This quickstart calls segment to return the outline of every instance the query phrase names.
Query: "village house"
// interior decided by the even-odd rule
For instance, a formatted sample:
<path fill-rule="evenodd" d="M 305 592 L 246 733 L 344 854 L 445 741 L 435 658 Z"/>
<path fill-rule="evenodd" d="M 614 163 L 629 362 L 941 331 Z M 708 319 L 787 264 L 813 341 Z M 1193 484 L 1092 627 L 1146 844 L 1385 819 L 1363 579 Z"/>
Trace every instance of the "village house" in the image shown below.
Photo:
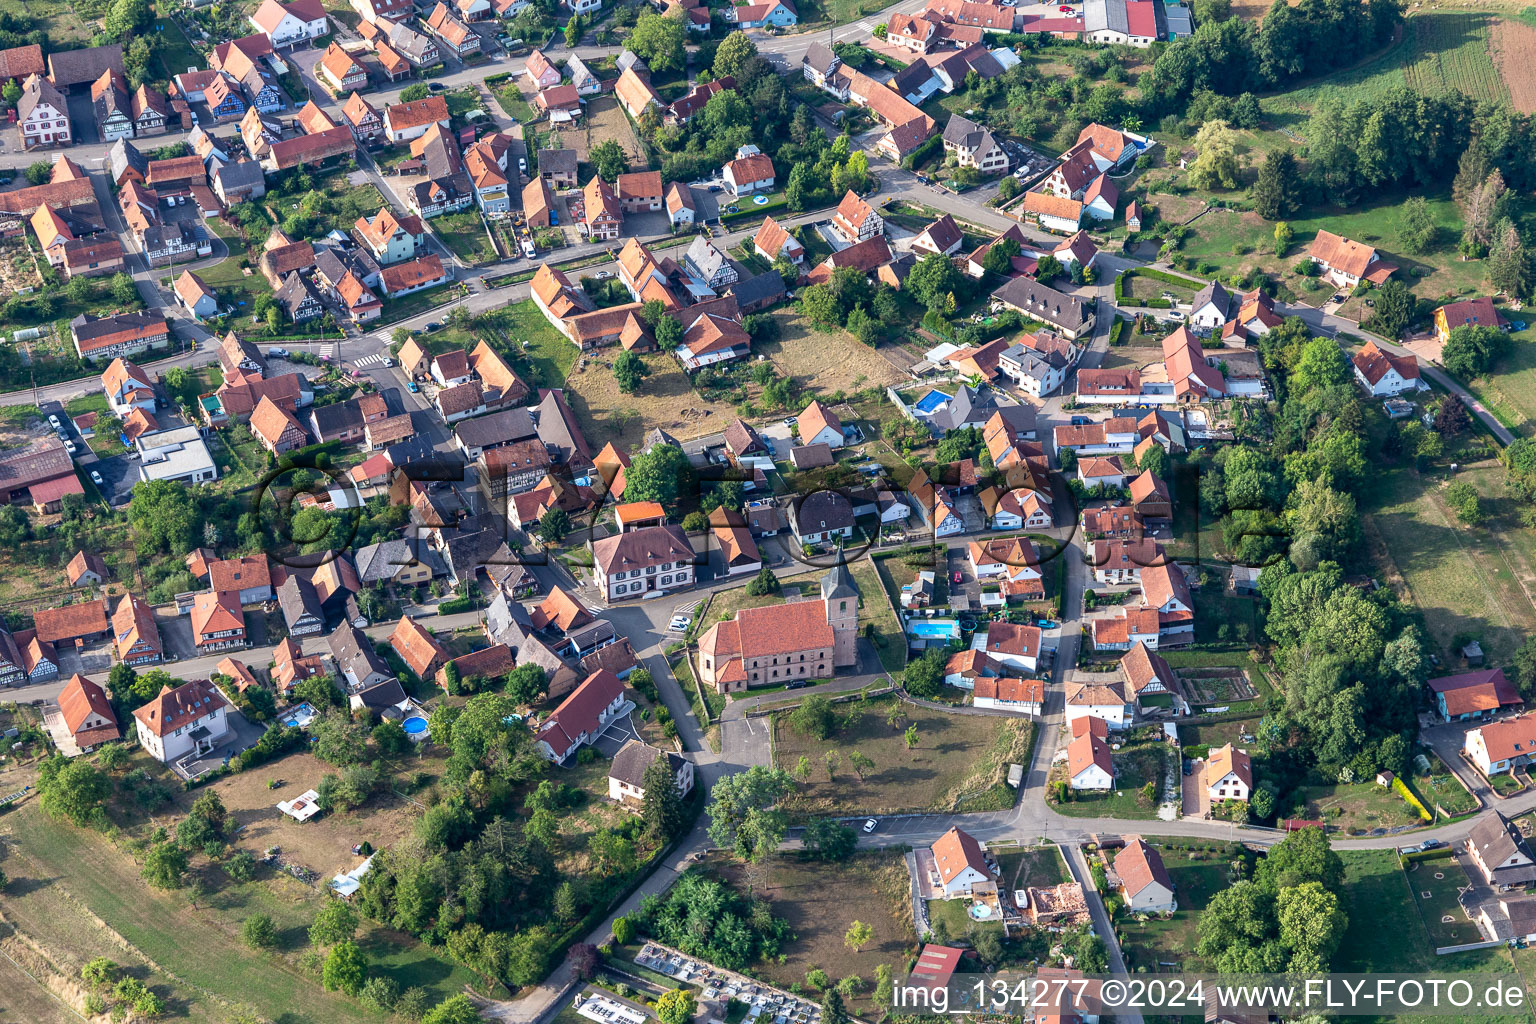
<path fill-rule="evenodd" d="M 677 526 L 655 526 L 625 532 L 593 542 L 591 547 L 599 589 L 606 601 L 629 599 L 655 591 L 667 591 L 692 585 L 694 553 L 686 535 Z"/>
<path fill-rule="evenodd" d="M 1113 868 L 1120 881 L 1126 908 L 1137 913 L 1171 913 L 1177 910 L 1174 885 L 1157 850 L 1149 846 L 1139 837 L 1129 837 L 1124 848 L 1114 857 Z M 1131 0 L 1138 3 L 1146 0 Z"/>
<path fill-rule="evenodd" d="M 678 796 L 685 799 L 694 787 L 694 771 L 692 762 L 671 751 L 664 751 L 632 738 L 621 747 L 611 762 L 608 775 L 609 798 L 619 804 L 638 809 L 645 797 L 644 778 L 647 770 L 657 759 L 665 759 L 675 778 Z"/>
<path fill-rule="evenodd" d="M 1522 887 L 1536 880 L 1536 861 L 1519 826 L 1495 808 L 1492 815 L 1483 816 L 1473 826 L 1466 841 L 1465 849 L 1487 885 Z"/>
<path fill-rule="evenodd" d="M 1203 770 L 1202 782 L 1212 802 L 1227 800 L 1247 801 L 1254 786 L 1250 759 L 1246 751 L 1236 750 L 1230 742 L 1210 751 Z"/>
<path fill-rule="evenodd" d="M 1336 286 L 1351 289 L 1364 280 L 1380 285 L 1397 270 L 1397 266 L 1382 262 L 1375 248 L 1320 229 L 1308 250 L 1308 258 L 1319 267 L 1321 275 Z"/>
<path fill-rule="evenodd" d="M 1428 388 L 1421 378 L 1417 360 L 1413 354 L 1399 355 L 1384 351 L 1369 339 L 1357 354 L 1353 355 L 1352 362 L 1355 379 L 1374 397 L 1393 397 L 1406 392 L 1412 392 Z"/>
<path fill-rule="evenodd" d="M 103 743 L 122 738 L 119 723 L 103 688 L 92 680 L 77 673 L 71 677 L 52 706 L 44 706 L 44 721 L 61 752 L 68 756 L 88 753 Z"/>
<path fill-rule="evenodd" d="M 1069 681 L 1066 686 L 1066 719 L 1069 725 L 1081 718 L 1101 718 L 1110 729 L 1127 729 L 1134 721 L 1134 704 L 1128 700 L 1123 684 L 1116 680 L 1107 682 L 1091 682 Z"/>
<path fill-rule="evenodd" d="M 83 313 L 70 320 L 71 337 L 78 355 L 84 360 L 91 361 L 137 355 L 151 349 L 168 347 L 170 338 L 170 326 L 164 316 L 154 312 L 118 314 L 100 318 L 92 318 Z"/>
<path fill-rule="evenodd" d="M 581 747 L 593 742 L 630 702 L 625 697 L 623 683 L 610 671 L 599 671 L 588 676 L 545 720 L 537 736 L 537 747 L 545 758 L 556 763 L 566 763 Z"/>
<path fill-rule="evenodd" d="M 289 47 L 320 38 L 328 33 L 327 16 L 320 0 L 292 0 L 286 4 L 273 0 L 265 0 L 248 19 L 254 28 L 268 39 L 273 48 Z"/>
<path fill-rule="evenodd" d="M 1521 705 L 1523 700 L 1500 668 L 1483 669 L 1456 675 L 1430 679 L 1426 684 L 1434 695 L 1436 709 L 1442 720 L 1449 722 L 1491 717 L 1504 709 Z"/>
<path fill-rule="evenodd" d="M 34 73 L 25 80 L 21 97 L 17 100 L 16 111 L 23 148 L 29 150 L 47 146 L 66 146 L 72 144 L 73 138 L 66 99 L 48 80 Z"/>
<path fill-rule="evenodd" d="M 1107 741 L 1108 727 L 1103 719 L 1091 716 L 1078 718 L 1070 722 L 1071 737 L 1067 747 L 1066 777 L 1070 788 L 1079 791 L 1106 791 L 1114 788 L 1115 771 L 1111 749 Z"/>
<path fill-rule="evenodd" d="M 946 899 L 984 895 L 997 894 L 999 871 L 985 853 L 984 847 L 973 837 L 957 827 L 952 827 L 925 852 L 930 854 L 936 877 L 936 886 Z"/>
<path fill-rule="evenodd" d="M 229 732 L 228 715 L 229 703 L 217 686 L 205 678 L 184 683 L 174 689 L 168 686 L 134 713 L 140 745 L 155 759 L 164 763 L 175 762 L 188 755 L 205 756 L 222 742 Z"/>
<path fill-rule="evenodd" d="M 153 610 L 145 601 L 131 594 L 126 594 L 120 601 L 112 619 L 112 630 L 116 652 L 120 661 L 129 665 L 153 664 L 162 660 L 163 646 Z"/>

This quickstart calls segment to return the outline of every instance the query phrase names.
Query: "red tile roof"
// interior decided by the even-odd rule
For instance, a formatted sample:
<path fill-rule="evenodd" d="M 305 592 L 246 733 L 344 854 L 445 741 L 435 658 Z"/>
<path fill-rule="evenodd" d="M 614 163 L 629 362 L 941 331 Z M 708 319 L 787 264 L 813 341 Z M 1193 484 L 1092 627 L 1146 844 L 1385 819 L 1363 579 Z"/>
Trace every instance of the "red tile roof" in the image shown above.
<path fill-rule="evenodd" d="M 155 736 L 162 737 L 209 715 L 220 708 L 227 707 L 228 702 L 215 684 L 205 678 L 187 682 L 174 689 L 167 686 L 155 697 L 133 713 L 140 726 Z"/>

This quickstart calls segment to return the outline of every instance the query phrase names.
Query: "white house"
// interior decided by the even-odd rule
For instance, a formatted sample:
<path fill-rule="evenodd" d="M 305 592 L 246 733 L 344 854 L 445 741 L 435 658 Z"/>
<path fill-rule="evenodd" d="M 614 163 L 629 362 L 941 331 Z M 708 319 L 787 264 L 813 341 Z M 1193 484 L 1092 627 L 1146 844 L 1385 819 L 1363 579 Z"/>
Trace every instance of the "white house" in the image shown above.
<path fill-rule="evenodd" d="M 1022 672 L 1036 672 L 1041 648 L 1042 631 L 1038 627 L 1013 623 L 995 621 L 988 624 L 985 634 L 979 630 L 973 638 L 972 649 L 981 651 L 1004 668 Z"/>
<path fill-rule="evenodd" d="M 819 400 L 813 400 L 799 416 L 796 422 L 800 446 L 823 443 L 835 450 L 844 446 L 844 438 L 843 429 L 839 418 L 825 405 Z"/>
<path fill-rule="evenodd" d="M 265 0 L 249 18 L 257 33 L 266 36 L 274 49 L 292 46 L 322 37 L 327 34 L 327 17 L 321 0 L 294 0 L 286 4 L 273 0 Z"/>
<path fill-rule="evenodd" d="M 1077 477 L 1088 488 L 1101 486 L 1113 488 L 1122 488 L 1126 481 L 1126 471 L 1118 456 L 1112 456 L 1082 458 L 1077 464 Z"/>
<path fill-rule="evenodd" d="M 1193 633 L 1194 615 L 1190 590 L 1184 572 L 1176 563 L 1159 561 L 1161 563 L 1144 566 L 1141 573 L 1144 606 L 1157 610 L 1160 637 L 1166 640 L 1176 639 Z"/>
<path fill-rule="evenodd" d="M 1250 760 L 1247 752 L 1236 750 L 1230 742 L 1210 752 L 1204 770 L 1203 781 L 1211 801 L 1226 800 L 1248 801 L 1252 788 L 1252 773 Z"/>
<path fill-rule="evenodd" d="M 1234 298 L 1218 281 L 1211 281 L 1194 296 L 1188 319 L 1190 326 L 1203 332 L 1218 329 L 1224 325 L 1230 317 Z"/>
<path fill-rule="evenodd" d="M 1372 341 L 1368 341 L 1352 359 L 1355 378 L 1373 397 L 1392 397 L 1403 393 L 1422 389 L 1423 385 L 1416 358 L 1411 355 L 1396 355 L 1382 350 Z"/>
<path fill-rule="evenodd" d="M 48 80 L 34 73 L 26 79 L 22 95 L 17 102 L 16 110 L 24 149 L 32 149 L 40 146 L 69 145 L 72 140 L 67 104 L 63 96 Z"/>
<path fill-rule="evenodd" d="M 620 804 L 639 805 L 645 797 L 644 778 L 647 769 L 659 758 L 665 758 L 673 770 L 679 796 L 684 798 L 692 791 L 694 784 L 694 764 L 672 752 L 652 747 L 636 739 L 629 739 L 613 758 L 608 775 L 609 798 Z"/>
<path fill-rule="evenodd" d="M 992 865 L 988 862 L 981 844 L 973 837 L 957 827 L 953 827 L 931 846 L 931 852 L 937 875 L 937 881 L 947 899 L 997 891 L 997 880 Z"/>
<path fill-rule="evenodd" d="M 133 408 L 140 408 L 151 414 L 156 411 L 157 402 L 153 384 L 148 374 L 134 363 L 122 358 L 116 358 L 102 374 L 103 388 L 110 410 L 119 417 L 126 416 Z"/>
<path fill-rule="evenodd" d="M 208 680 L 192 680 L 174 689 L 165 686 L 159 694 L 134 712 L 140 744 L 149 754 L 162 763 L 173 762 L 188 754 L 204 755 L 212 751 L 229 733 L 227 714 L 229 703 L 217 686 Z"/>
<path fill-rule="evenodd" d="M 1114 859 L 1113 868 L 1120 881 L 1126 907 L 1134 912 L 1153 913 L 1173 912 L 1178 908 L 1172 881 L 1158 852 L 1137 837 L 1127 840 L 1127 845 Z"/>
<path fill-rule="evenodd" d="M 770 158 L 763 154 L 757 153 L 730 161 L 723 168 L 722 175 L 732 193 L 738 196 L 755 192 L 772 190 L 775 182 L 775 172 Z"/>
<path fill-rule="evenodd" d="M 1101 718 L 1111 729 L 1126 729 L 1134 720 L 1134 706 L 1127 700 L 1123 684 L 1118 681 L 1106 682 L 1078 682 L 1068 681 L 1066 688 L 1066 719 L 1069 724 L 1081 718 Z"/>
<path fill-rule="evenodd" d="M 1112 789 L 1114 784 L 1114 769 L 1112 752 L 1107 741 L 1108 726 L 1101 718 L 1078 718 L 1071 722 L 1072 737 L 1068 744 L 1066 773 L 1069 786 L 1074 790 L 1102 791 Z"/>
<path fill-rule="evenodd" d="M 1051 528 L 1053 521 L 1048 496 L 1032 489 L 1023 488 L 1005 492 L 996 496 L 994 505 L 988 505 L 988 494 L 983 494 L 983 505 L 989 509 L 991 529 L 1002 531 Z"/>
<path fill-rule="evenodd" d="M 977 708 L 1014 712 L 1034 717 L 1042 716 L 1045 697 L 1044 680 L 997 677 L 984 677 L 975 680 L 973 691 L 973 706 Z"/>
<path fill-rule="evenodd" d="M 538 733 L 537 748 L 547 760 L 563 763 L 581 747 L 592 742 L 622 713 L 629 702 L 625 699 L 623 683 L 610 670 L 600 670 L 587 677 L 545 720 Z"/>
<path fill-rule="evenodd" d="M 1502 773 L 1529 762 L 1536 753 L 1536 715 L 1524 715 L 1511 719 L 1490 723 L 1467 733 L 1464 743 L 1465 753 L 1487 777 Z"/>

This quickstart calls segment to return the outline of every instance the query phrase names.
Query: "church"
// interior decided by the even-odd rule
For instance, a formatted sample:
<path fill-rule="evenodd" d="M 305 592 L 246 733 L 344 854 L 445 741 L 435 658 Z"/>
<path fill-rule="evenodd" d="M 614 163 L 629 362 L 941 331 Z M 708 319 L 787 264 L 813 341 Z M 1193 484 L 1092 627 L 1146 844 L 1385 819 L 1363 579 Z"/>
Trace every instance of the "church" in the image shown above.
<path fill-rule="evenodd" d="M 855 666 L 858 660 L 856 647 L 859 592 L 840 553 L 838 563 L 820 580 L 820 600 L 808 599 L 738 611 L 736 618 L 710 626 L 699 641 L 699 668 L 701 680 L 722 694 L 797 680 L 830 678 L 836 670 Z"/>

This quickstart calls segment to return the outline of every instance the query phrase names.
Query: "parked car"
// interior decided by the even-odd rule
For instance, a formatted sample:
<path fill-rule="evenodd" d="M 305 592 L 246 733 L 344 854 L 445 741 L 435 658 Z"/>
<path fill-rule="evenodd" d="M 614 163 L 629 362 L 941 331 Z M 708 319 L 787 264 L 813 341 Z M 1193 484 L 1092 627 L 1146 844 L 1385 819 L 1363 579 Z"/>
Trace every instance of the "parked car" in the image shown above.
<path fill-rule="evenodd" d="M 412 393 L 418 393 L 420 389 L 419 385 L 414 381 L 409 381 L 407 384 L 408 391 Z"/>
<path fill-rule="evenodd" d="M 427 333 L 431 333 L 440 329 L 443 325 L 439 322 L 428 322 L 424 328 Z"/>
<path fill-rule="evenodd" d="M 613 278 L 614 276 L 613 272 L 606 270 L 601 270 L 595 273 L 594 278 L 598 280 L 607 280 Z"/>
<path fill-rule="evenodd" d="M 672 617 L 668 627 L 669 631 L 678 632 L 685 632 L 691 624 L 691 616 L 684 614 L 677 614 Z"/>
<path fill-rule="evenodd" d="M 71 455 L 76 454 L 78 449 L 74 441 L 66 438 L 64 441 L 64 446 L 67 452 Z"/>
<path fill-rule="evenodd" d="M 444 90 L 444 85 L 440 82 L 433 82 L 428 85 L 429 91 L 435 92 Z"/>
<path fill-rule="evenodd" d="M 387 368 L 391 368 L 397 365 L 395 358 L 385 356 L 383 360 L 382 365 Z"/>
<path fill-rule="evenodd" d="M 104 481 L 99 472 L 93 469 L 90 473 L 90 477 L 93 483 L 99 487 L 104 486 Z"/>
<path fill-rule="evenodd" d="M 1419 846 L 1423 850 L 1435 849 L 1445 845 L 1443 841 L 1434 839 L 1426 839 Z"/>
<path fill-rule="evenodd" d="M 874 832 L 878 825 L 878 819 L 874 818 L 868 818 L 863 825 L 863 830 L 866 834 Z"/>
<path fill-rule="evenodd" d="M 267 350 L 267 356 L 270 358 L 285 358 L 289 355 L 289 351 L 284 348 L 278 347 L 269 347 Z"/>
<path fill-rule="evenodd" d="M 708 187 L 708 191 L 712 193 L 718 193 L 723 191 L 723 186 L 716 184 L 712 184 Z"/>
<path fill-rule="evenodd" d="M 60 418 L 55 414 L 50 414 L 48 418 L 50 425 L 56 430 L 60 429 L 61 425 Z"/>
<path fill-rule="evenodd" d="M 963 583 L 964 577 L 962 571 L 955 571 L 952 576 L 952 582 L 956 585 Z"/>

